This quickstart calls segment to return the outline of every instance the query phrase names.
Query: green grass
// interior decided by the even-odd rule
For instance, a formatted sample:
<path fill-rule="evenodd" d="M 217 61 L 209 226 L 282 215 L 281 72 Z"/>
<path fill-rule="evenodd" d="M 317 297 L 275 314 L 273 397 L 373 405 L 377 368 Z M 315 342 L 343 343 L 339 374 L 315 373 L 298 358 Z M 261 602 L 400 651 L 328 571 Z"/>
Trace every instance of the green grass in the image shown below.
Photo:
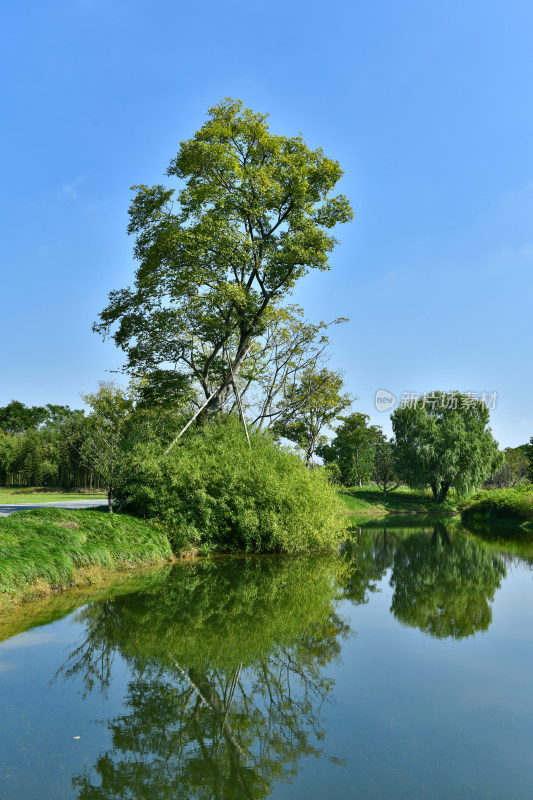
<path fill-rule="evenodd" d="M 32 487 L 0 487 L 0 504 L 19 504 L 26 503 L 30 504 L 46 502 L 62 502 L 70 500 L 80 500 L 105 499 L 106 495 L 103 493 L 74 492 L 64 491 L 58 488 Z"/>
<path fill-rule="evenodd" d="M 48 508 L 18 512 L 0 520 L 0 606 L 11 601 L 41 594 L 77 583 L 83 574 L 97 576 L 99 569 L 120 569 L 169 560 L 173 555 L 166 535 L 144 521 L 124 514 L 112 515 L 96 510 L 67 510 Z"/>
<path fill-rule="evenodd" d="M 339 490 L 339 494 L 348 512 L 362 515 L 395 514 L 448 514 L 457 512 L 457 500 L 453 494 L 442 504 L 435 504 L 430 492 L 413 490 L 406 487 L 400 487 L 383 498 L 383 492 L 374 486 L 343 488 Z"/>

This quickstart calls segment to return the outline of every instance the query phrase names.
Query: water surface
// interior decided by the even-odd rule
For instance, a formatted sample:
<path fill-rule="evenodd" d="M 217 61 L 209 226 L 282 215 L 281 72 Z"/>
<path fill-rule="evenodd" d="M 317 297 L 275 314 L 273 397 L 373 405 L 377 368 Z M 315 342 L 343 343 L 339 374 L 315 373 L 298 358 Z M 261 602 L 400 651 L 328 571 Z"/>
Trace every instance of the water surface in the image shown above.
<path fill-rule="evenodd" d="M 496 535 L 474 536 L 449 523 L 431 522 L 403 527 L 390 521 L 356 527 L 341 558 L 234 558 L 180 565 L 139 577 L 133 591 L 101 599 L 71 611 L 54 608 L 50 624 L 35 612 L 41 624 L 0 643 L 0 796 L 6 800 L 77 798 L 81 800 L 163 800 L 167 798 L 532 798 L 533 548 L 523 533 L 502 542 Z"/>

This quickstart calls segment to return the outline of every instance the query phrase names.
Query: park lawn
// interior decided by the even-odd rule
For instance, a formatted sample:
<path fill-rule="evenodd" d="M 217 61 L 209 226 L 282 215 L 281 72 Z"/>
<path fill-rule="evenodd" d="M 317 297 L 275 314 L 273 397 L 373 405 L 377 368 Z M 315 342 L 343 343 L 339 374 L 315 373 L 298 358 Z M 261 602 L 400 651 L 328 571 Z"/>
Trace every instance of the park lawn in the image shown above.
<path fill-rule="evenodd" d="M 56 488 L 50 489 L 42 487 L 0 487 L 0 505 L 11 504 L 19 504 L 26 503 L 30 504 L 48 502 L 63 502 L 71 500 L 79 500 L 106 499 L 105 493 L 99 492 L 88 493 L 84 492 L 69 492 Z"/>
<path fill-rule="evenodd" d="M 457 512 L 458 501 L 452 492 L 443 504 L 435 504 L 430 491 L 413 490 L 403 486 L 388 494 L 385 498 L 382 491 L 375 486 L 345 488 L 343 486 L 339 491 L 340 497 L 349 513 L 374 515 L 393 514 L 452 514 Z"/>
<path fill-rule="evenodd" d="M 52 591 L 78 585 L 84 580 L 97 581 L 110 569 L 116 570 L 167 562 L 172 559 L 172 551 L 166 535 L 145 521 L 125 514 L 109 514 L 99 510 L 66 510 L 53 508 L 20 511 L 0 520 L 0 609 L 14 601 L 48 594 Z"/>

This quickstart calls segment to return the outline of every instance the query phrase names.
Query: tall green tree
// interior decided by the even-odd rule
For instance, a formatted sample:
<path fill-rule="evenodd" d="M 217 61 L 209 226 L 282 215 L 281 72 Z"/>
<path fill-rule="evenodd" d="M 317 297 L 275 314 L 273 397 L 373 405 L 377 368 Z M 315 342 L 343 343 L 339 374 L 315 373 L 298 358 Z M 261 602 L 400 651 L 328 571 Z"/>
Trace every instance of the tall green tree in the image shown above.
<path fill-rule="evenodd" d="M 284 300 L 297 282 L 312 269 L 329 269 L 328 257 L 337 241 L 329 230 L 354 216 L 345 196 L 331 194 L 342 173 L 339 163 L 325 156 L 321 149 L 309 150 L 302 138 L 271 134 L 266 115 L 244 108 L 242 103 L 229 98 L 210 109 L 208 119 L 192 139 L 182 142 L 166 173 L 182 182 L 179 192 L 161 185 L 133 187 L 137 192 L 130 209 L 129 233 L 136 236 L 134 254 L 139 263 L 133 287 L 113 292 L 94 329 L 113 338 L 126 354 L 125 369 L 141 375 L 168 365 L 190 378 L 209 402 L 205 414 L 209 416 L 221 410 L 233 391 L 233 378 L 238 377 L 255 338 L 265 333 L 267 308 Z"/>
<path fill-rule="evenodd" d="M 478 488 L 502 463 L 502 457 L 489 427 L 489 411 L 484 403 L 469 396 L 458 393 L 444 393 L 436 391 L 414 404 L 397 408 L 390 417 L 395 435 L 395 456 L 398 475 L 412 488 L 424 488 L 429 485 L 437 504 L 444 501 L 451 486 L 464 495 Z"/>

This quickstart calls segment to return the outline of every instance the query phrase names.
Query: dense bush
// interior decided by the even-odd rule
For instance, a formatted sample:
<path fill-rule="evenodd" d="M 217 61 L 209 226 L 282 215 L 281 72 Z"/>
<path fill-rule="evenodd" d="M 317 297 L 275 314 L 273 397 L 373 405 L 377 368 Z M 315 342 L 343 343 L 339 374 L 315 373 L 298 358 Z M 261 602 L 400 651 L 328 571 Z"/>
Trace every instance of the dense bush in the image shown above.
<path fill-rule="evenodd" d="M 466 523 L 473 523 L 487 521 L 516 523 L 533 523 L 533 490 L 530 486 L 513 489 L 485 490 L 475 495 L 462 509 L 462 520 Z"/>
<path fill-rule="evenodd" d="M 307 469 L 298 456 L 281 448 L 267 434 L 251 433 L 251 447 L 249 447 L 241 425 L 234 417 L 225 416 L 218 421 L 189 431 L 165 457 L 155 452 L 145 459 L 144 469 L 124 490 L 129 498 L 129 507 L 142 514 L 158 520 L 168 534 L 175 551 L 188 546 L 199 547 L 202 552 L 307 552 L 331 549 L 337 547 L 344 528 L 341 506 L 323 471 Z"/>

